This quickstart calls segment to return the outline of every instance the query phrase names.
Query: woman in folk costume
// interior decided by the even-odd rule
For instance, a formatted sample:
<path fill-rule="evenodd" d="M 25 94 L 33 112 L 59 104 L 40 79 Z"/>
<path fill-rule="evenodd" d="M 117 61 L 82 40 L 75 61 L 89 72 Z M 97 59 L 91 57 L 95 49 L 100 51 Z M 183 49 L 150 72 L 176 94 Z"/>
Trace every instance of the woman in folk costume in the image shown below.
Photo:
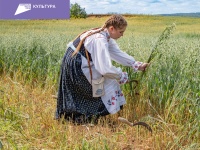
<path fill-rule="evenodd" d="M 61 67 L 60 81 L 59 85 L 57 102 L 56 119 L 60 119 L 63 115 L 65 119 L 70 120 L 76 123 L 80 123 L 91 122 L 93 119 L 96 120 L 101 116 L 117 113 L 123 106 L 126 102 L 123 94 L 120 88 L 120 84 L 128 83 L 128 74 L 120 69 L 112 65 L 112 60 L 124 66 L 132 67 L 134 71 L 140 70 L 143 71 L 149 64 L 136 61 L 133 57 L 124 52 L 120 50 L 115 40 L 121 37 L 125 31 L 127 26 L 127 21 L 120 15 L 112 15 L 105 23 L 102 28 L 97 28 L 86 31 L 82 33 L 73 41 L 68 44 L 67 50 L 64 56 Z M 94 88 L 92 83 L 98 81 L 98 80 L 103 81 L 103 90 L 99 89 L 94 93 Z"/>

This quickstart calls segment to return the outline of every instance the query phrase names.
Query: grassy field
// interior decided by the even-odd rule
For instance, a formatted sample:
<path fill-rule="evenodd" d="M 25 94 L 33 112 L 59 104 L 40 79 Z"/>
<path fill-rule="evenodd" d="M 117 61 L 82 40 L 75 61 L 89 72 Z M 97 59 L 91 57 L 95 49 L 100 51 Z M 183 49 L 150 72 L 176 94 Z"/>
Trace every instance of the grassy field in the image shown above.
<path fill-rule="evenodd" d="M 121 49 L 133 56 L 137 60 L 145 62 L 147 61 L 152 51 L 155 50 L 155 56 L 143 77 L 141 72 L 135 73 L 129 68 L 121 66 L 123 70 L 128 72 L 130 79 L 139 79 L 139 83 L 136 88 L 134 83 L 127 84 L 122 86 L 127 102 L 124 108 L 120 113 L 100 119 L 98 125 L 94 126 L 87 125 L 83 126 L 77 126 L 65 121 L 59 121 L 54 120 L 54 115 L 56 104 L 56 100 L 51 96 L 56 94 L 58 83 L 60 64 L 66 48 L 66 44 L 72 40 L 81 32 L 90 28 L 102 26 L 107 17 L 96 18 L 92 17 L 86 19 L 54 20 L 0 20 L 0 149 L 11 150 L 56 150 L 54 149 L 63 150 L 99 150 L 99 149 L 112 150 L 196 150 L 200 149 L 200 18 L 172 17 L 148 16 L 134 16 L 126 18 L 128 22 L 128 27 L 123 37 L 117 41 Z M 132 122 L 137 121 L 144 121 L 152 127 L 154 133 L 150 134 L 144 127 L 131 127 L 116 121 L 119 116 L 126 118 Z M 159 37 L 161 37 L 164 30 L 171 26 L 175 23 L 176 27 L 169 37 L 162 38 L 159 45 Z M 114 65 L 119 66 L 119 64 L 114 63 Z"/>

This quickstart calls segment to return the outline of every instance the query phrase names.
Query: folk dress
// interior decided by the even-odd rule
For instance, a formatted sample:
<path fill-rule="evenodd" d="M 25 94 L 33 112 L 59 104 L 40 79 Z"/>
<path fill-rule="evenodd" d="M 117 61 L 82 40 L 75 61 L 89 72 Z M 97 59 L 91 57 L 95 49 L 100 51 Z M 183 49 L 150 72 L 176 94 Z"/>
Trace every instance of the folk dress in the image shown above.
<path fill-rule="evenodd" d="M 72 54 L 76 48 L 82 38 L 83 38 L 89 33 L 87 32 L 83 34 L 78 38 L 74 41 L 69 43 L 61 65 L 60 78 L 58 93 L 56 115 L 56 119 L 60 119 L 63 115 L 65 119 L 78 123 L 90 122 L 93 120 L 97 120 L 100 116 L 104 116 L 110 114 L 114 114 L 118 112 L 126 102 L 122 91 L 119 85 L 126 82 L 128 79 L 127 73 L 123 72 L 121 68 L 113 66 L 111 61 L 114 61 L 125 66 L 132 67 L 135 72 L 142 63 L 136 61 L 133 57 L 122 51 L 120 49 L 114 39 L 110 38 L 108 31 L 105 28 L 105 30 L 87 37 L 80 49 L 79 53 L 72 57 Z M 93 97 L 92 92 L 91 80 L 90 76 L 90 72 L 86 55 L 85 49 L 88 51 L 92 73 L 92 79 L 98 79 L 104 76 L 104 85 L 105 95 L 98 97 Z M 89 32 L 94 32 L 94 30 L 90 30 Z"/>

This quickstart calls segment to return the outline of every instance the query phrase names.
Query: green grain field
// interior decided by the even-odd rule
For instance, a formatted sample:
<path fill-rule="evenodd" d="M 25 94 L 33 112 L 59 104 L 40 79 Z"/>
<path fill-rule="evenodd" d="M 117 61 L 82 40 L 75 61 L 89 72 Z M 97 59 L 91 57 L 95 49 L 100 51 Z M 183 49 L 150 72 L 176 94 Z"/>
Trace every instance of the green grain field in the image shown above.
<path fill-rule="evenodd" d="M 102 26 L 107 17 L 89 17 L 85 19 L 53 20 L 0 20 L 0 149 L 11 150 L 200 150 L 200 18 L 174 17 L 169 17 L 136 15 L 127 17 L 128 26 L 124 36 L 117 41 L 121 49 L 131 55 L 137 60 L 145 62 L 149 59 L 151 64 L 145 73 L 140 72 L 134 73 L 131 68 L 120 66 L 129 74 L 129 78 L 138 81 L 138 84 L 132 82 L 122 86 L 123 92 L 126 97 L 127 103 L 124 108 L 120 113 L 100 119 L 98 125 L 93 126 L 87 125 L 74 125 L 69 122 L 54 120 L 54 114 L 56 106 L 56 99 L 51 95 L 56 95 L 57 91 L 59 77 L 60 65 L 63 56 L 65 52 L 67 43 L 74 39 L 79 33 L 92 28 Z M 131 127 L 118 121 L 119 116 L 126 118 L 132 122 L 139 121 L 143 121 L 149 124 L 153 130 L 152 135 L 143 127 L 139 126 Z M 166 31 L 170 31 L 165 36 L 162 34 Z M 114 65 L 121 66 L 118 63 L 113 62 Z"/>

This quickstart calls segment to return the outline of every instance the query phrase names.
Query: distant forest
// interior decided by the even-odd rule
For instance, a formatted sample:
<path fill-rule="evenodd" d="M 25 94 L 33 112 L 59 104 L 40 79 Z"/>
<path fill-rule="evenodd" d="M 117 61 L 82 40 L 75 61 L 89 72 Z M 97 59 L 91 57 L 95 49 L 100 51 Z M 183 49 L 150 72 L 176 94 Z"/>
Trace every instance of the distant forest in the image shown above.
<path fill-rule="evenodd" d="M 177 16 L 190 17 L 200 17 L 200 12 L 196 12 L 198 13 L 182 13 L 168 14 L 159 14 L 162 16 Z"/>
<path fill-rule="evenodd" d="M 198 13 L 181 13 L 167 14 L 157 14 L 160 16 L 175 16 L 190 17 L 200 17 L 200 12 L 196 12 Z M 115 13 L 109 13 L 107 14 L 88 14 L 87 17 L 98 17 L 109 16 Z M 142 14 L 123 14 L 123 16 L 128 16 L 126 17 L 133 16 L 144 15 Z"/>

